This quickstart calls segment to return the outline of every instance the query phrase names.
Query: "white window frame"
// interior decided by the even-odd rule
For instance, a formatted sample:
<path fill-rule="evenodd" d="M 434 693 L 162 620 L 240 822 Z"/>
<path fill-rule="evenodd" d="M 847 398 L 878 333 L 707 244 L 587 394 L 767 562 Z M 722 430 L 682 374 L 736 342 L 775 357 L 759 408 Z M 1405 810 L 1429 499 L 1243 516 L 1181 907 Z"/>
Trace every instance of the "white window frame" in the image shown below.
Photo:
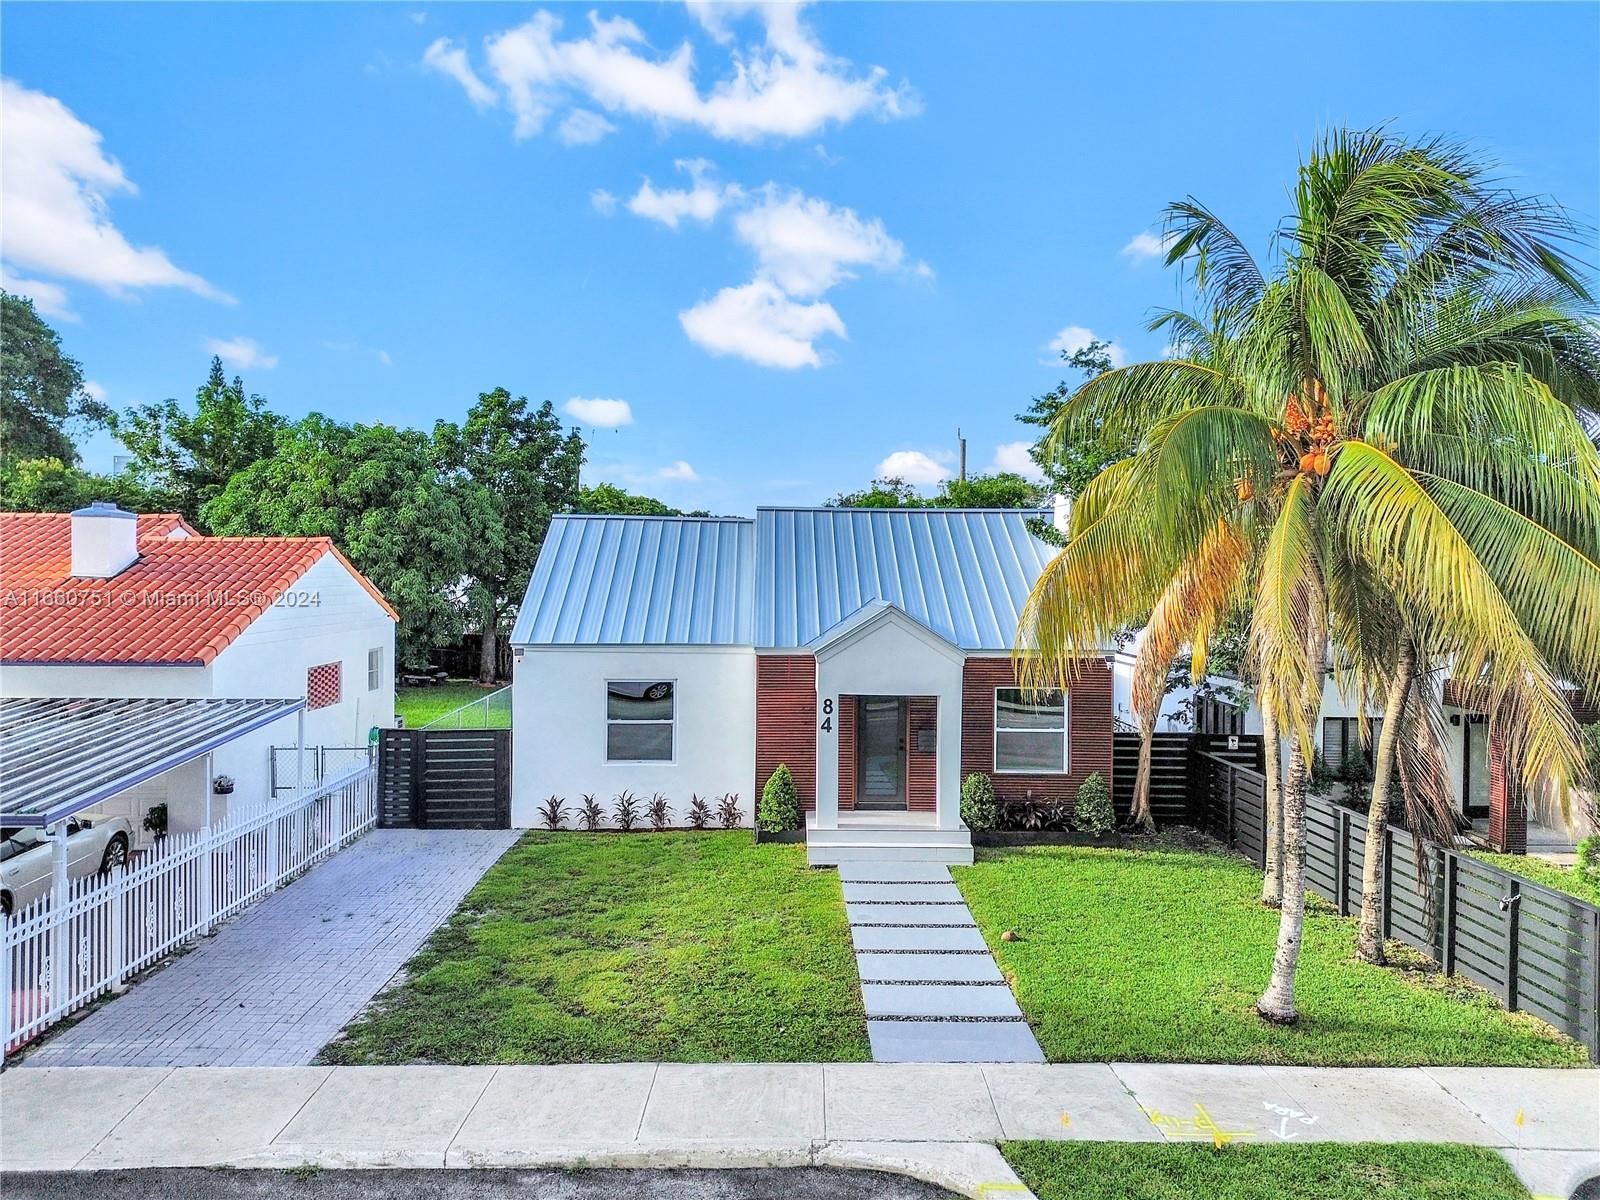
<path fill-rule="evenodd" d="M 369 649 L 367 659 L 367 683 L 369 692 L 378 691 L 383 687 L 383 646 Z"/>
<path fill-rule="evenodd" d="M 1027 689 L 1014 685 L 994 687 L 991 709 L 992 768 L 995 775 L 1037 776 L 1042 775 L 1065 775 L 1070 773 L 1070 692 L 1065 689 Z M 1055 732 L 1037 729 L 1002 729 L 999 723 L 1000 713 L 998 699 L 999 692 L 1004 690 L 1035 691 L 1049 690 L 1060 691 L 1062 698 L 1062 765 L 1060 770 L 1014 769 L 1004 769 L 999 766 L 999 735 L 1003 732 Z"/>
<path fill-rule="evenodd" d="M 646 678 L 607 678 L 604 682 L 602 744 L 602 761 L 608 765 L 665 766 L 676 765 L 678 748 L 677 723 L 678 680 L 674 677 L 655 676 Z M 609 713 L 609 697 L 613 684 L 656 683 L 668 683 L 672 689 L 673 713 L 671 720 L 630 720 L 611 717 Z M 614 724 L 639 725 L 671 725 L 672 755 L 665 759 L 622 759 L 610 757 L 609 729 Z"/>

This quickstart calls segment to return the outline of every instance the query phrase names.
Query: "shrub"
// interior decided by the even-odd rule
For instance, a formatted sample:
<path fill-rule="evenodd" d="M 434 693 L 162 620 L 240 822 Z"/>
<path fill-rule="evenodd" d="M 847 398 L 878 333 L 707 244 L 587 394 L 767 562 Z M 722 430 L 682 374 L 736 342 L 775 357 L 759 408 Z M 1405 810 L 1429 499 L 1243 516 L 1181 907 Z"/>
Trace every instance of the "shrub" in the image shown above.
<path fill-rule="evenodd" d="M 1065 802 L 1030 796 L 1024 799 L 1004 799 L 997 804 L 997 829 L 1009 831 L 1046 832 L 1062 832 L 1070 829 L 1070 808 Z"/>
<path fill-rule="evenodd" d="M 647 808 L 647 814 L 653 830 L 657 832 L 665 831 L 671 823 L 673 812 L 667 798 L 664 794 L 658 792 L 653 794 L 652 798 Z"/>
<path fill-rule="evenodd" d="M 742 824 L 743 816 L 738 794 L 734 793 L 725 793 L 720 799 L 717 809 L 717 818 L 722 829 L 733 829 L 738 827 Z"/>
<path fill-rule="evenodd" d="M 593 832 L 599 828 L 604 819 L 604 811 L 593 794 L 584 794 L 579 811 L 580 820 L 586 830 Z"/>
<path fill-rule="evenodd" d="M 970 831 L 987 831 L 995 828 L 998 821 L 998 812 L 992 782 L 988 776 L 980 773 L 972 773 L 967 776 L 962 785 L 960 803 L 960 817 Z"/>
<path fill-rule="evenodd" d="M 697 830 L 705 830 L 711 819 L 711 810 L 707 801 L 693 793 L 687 814 L 687 819 L 691 828 Z"/>
<path fill-rule="evenodd" d="M 547 829 L 554 830 L 561 829 L 568 815 L 568 810 L 564 798 L 556 795 L 552 795 L 540 805 L 539 812 L 541 821 Z"/>
<path fill-rule="evenodd" d="M 1591 886 L 1600 888 L 1600 834 L 1592 834 L 1579 841 L 1576 848 L 1576 860 L 1574 866 L 1574 872 L 1578 879 Z"/>
<path fill-rule="evenodd" d="M 630 790 L 625 790 L 613 798 L 612 817 L 619 829 L 630 832 L 639 820 L 639 799 Z"/>
<path fill-rule="evenodd" d="M 800 820 L 800 807 L 790 771 L 785 764 L 780 763 L 765 784 L 758 807 L 757 824 L 764 832 L 777 833 L 797 828 Z"/>
<path fill-rule="evenodd" d="M 1108 833 L 1114 828 L 1115 820 L 1112 799 L 1102 774 L 1094 771 L 1080 785 L 1075 798 L 1074 826 L 1080 831 L 1096 836 Z"/>

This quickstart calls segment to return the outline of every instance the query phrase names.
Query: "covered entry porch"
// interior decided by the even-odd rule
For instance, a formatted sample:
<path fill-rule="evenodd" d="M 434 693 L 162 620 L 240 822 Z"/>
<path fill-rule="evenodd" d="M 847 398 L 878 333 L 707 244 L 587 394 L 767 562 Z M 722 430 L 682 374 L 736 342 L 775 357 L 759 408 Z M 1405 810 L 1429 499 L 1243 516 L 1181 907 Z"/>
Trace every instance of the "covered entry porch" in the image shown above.
<path fill-rule="evenodd" d="M 813 866 L 889 859 L 941 863 L 971 863 L 971 839 L 959 816 L 963 651 L 894 605 L 876 601 L 863 607 L 814 642 L 817 688 L 816 801 L 807 826 L 808 855 Z"/>

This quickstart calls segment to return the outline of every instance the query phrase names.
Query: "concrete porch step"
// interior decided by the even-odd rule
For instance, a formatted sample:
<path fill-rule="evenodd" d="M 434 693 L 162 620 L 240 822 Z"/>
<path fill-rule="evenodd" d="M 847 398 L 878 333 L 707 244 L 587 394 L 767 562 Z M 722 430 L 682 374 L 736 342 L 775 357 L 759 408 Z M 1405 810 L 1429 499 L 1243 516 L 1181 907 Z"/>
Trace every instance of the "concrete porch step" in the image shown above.
<path fill-rule="evenodd" d="M 967 829 L 945 830 L 929 827 L 889 826 L 870 826 L 859 824 L 852 824 L 826 830 L 808 825 L 806 836 L 807 844 L 854 844 L 867 842 L 887 846 L 908 846 L 948 844 L 953 843 L 970 845 L 970 833 Z"/>
<path fill-rule="evenodd" d="M 924 863 L 886 862 L 882 860 L 859 860 L 839 865 L 839 876 L 843 884 L 885 883 L 894 885 L 941 884 L 953 885 L 952 877 L 944 866 Z"/>
<path fill-rule="evenodd" d="M 808 835 L 807 855 L 810 866 L 841 866 L 847 863 L 882 863 L 888 860 L 898 863 L 916 863 L 958 865 L 970 865 L 975 860 L 970 842 L 950 841 L 909 845 L 862 839 L 845 842 L 818 842 L 813 835 Z"/>

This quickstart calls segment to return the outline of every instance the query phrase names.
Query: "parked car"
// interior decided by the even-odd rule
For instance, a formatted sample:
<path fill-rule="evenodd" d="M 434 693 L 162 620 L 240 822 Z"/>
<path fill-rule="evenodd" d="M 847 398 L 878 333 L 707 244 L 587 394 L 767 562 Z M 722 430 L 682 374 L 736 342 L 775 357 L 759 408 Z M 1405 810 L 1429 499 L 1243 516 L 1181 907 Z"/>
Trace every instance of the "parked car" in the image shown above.
<path fill-rule="evenodd" d="M 52 849 L 49 838 L 37 827 L 0 827 L 0 912 L 8 914 L 31 904 L 51 891 Z M 132 826 L 127 817 L 95 814 L 82 814 L 67 821 L 68 875 L 70 881 L 126 864 L 132 842 Z"/>

